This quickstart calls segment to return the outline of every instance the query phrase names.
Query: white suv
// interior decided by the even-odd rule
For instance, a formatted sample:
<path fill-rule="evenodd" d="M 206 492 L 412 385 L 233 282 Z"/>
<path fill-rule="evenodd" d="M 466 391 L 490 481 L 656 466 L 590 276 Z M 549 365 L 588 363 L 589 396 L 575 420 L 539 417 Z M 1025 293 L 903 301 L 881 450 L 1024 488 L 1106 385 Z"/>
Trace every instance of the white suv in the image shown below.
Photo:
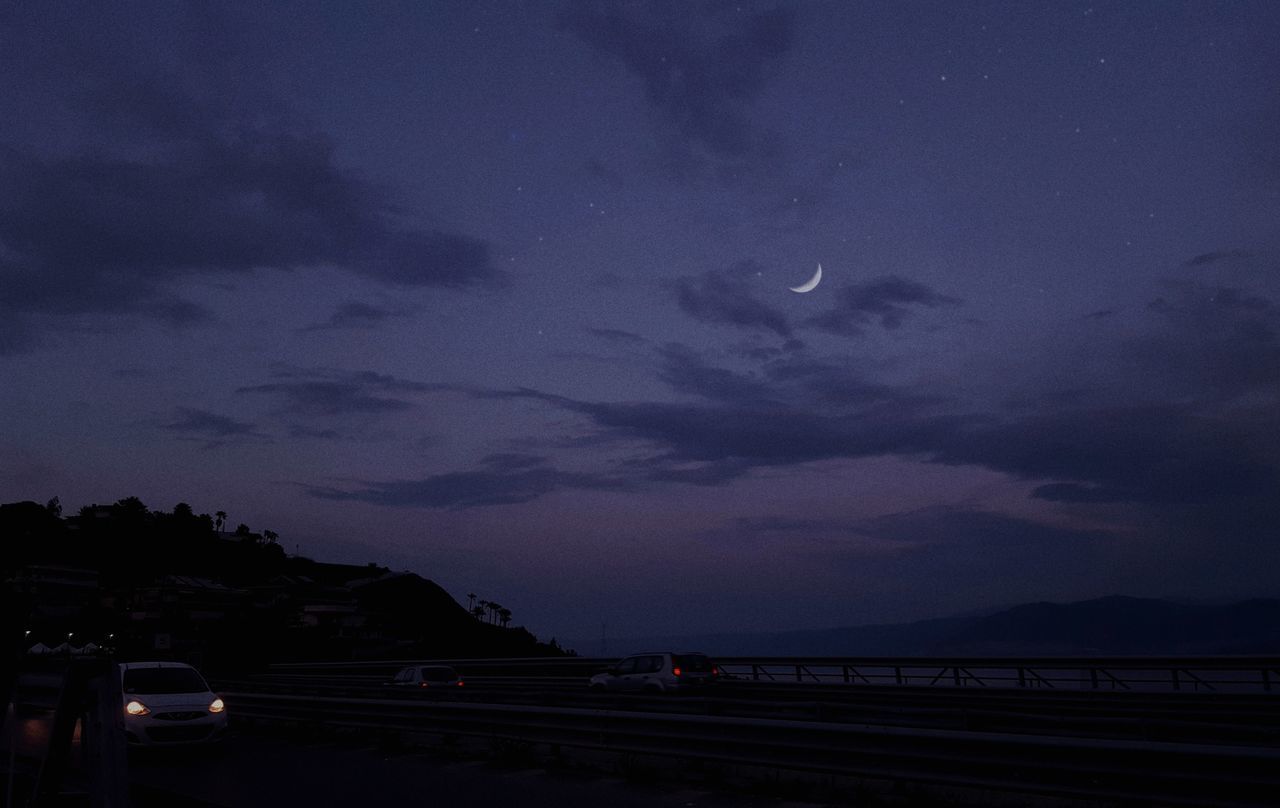
<path fill-rule="evenodd" d="M 625 657 L 606 671 L 591 677 L 588 686 L 597 691 L 609 690 L 656 693 L 684 691 L 710 685 L 720 677 L 719 669 L 705 654 L 690 652 L 679 653 L 665 652 L 653 652 Z"/>
<path fill-rule="evenodd" d="M 168 661 L 123 663 L 119 665 L 123 695 L 125 736 L 131 745 L 150 746 L 205 743 L 221 739 L 227 727 L 227 713 L 223 700 L 214 694 L 196 669 L 186 664 Z"/>

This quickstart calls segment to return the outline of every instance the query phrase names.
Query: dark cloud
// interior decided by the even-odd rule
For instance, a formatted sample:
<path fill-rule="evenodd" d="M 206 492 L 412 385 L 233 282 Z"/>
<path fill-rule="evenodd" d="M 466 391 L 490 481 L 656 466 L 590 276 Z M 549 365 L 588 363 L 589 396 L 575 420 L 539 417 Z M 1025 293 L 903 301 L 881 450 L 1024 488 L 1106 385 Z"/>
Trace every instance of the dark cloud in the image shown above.
<path fill-rule="evenodd" d="M 756 402 L 769 400 L 773 390 L 765 380 L 709 365 L 690 348 L 677 344 L 668 344 L 657 350 L 661 361 L 658 377 L 676 391 L 718 401 Z"/>
<path fill-rule="evenodd" d="M 759 340 L 757 335 L 752 335 L 756 338 L 752 341 L 733 346 L 730 350 L 734 353 L 747 359 L 761 363 L 804 351 L 807 346 L 802 340 L 793 338 L 787 340 L 780 346 L 762 344 Z"/>
<path fill-rule="evenodd" d="M 314 324 L 298 329 L 301 333 L 328 330 L 365 329 L 375 328 L 394 318 L 409 316 L 412 312 L 406 309 L 395 309 L 376 306 L 356 301 L 349 301 L 338 308 L 327 321 Z"/>
<path fill-rule="evenodd" d="M 272 396 L 282 403 L 279 412 L 311 416 L 337 416 L 355 414 L 375 414 L 402 411 L 412 408 L 415 404 L 408 396 L 448 389 L 444 386 L 400 379 L 368 371 L 352 372 L 321 369 L 304 370 L 279 370 L 273 374 L 279 381 L 237 388 L 236 393 L 264 394 Z"/>
<path fill-rule="evenodd" d="M 682 462 L 742 462 L 749 466 L 787 465 L 815 460 L 897 453 L 911 454 L 929 451 L 953 425 L 946 419 L 913 418 L 886 412 L 872 418 L 857 414 L 823 415 L 792 405 L 750 402 L 745 405 L 721 404 L 677 404 L 662 402 L 578 402 L 527 391 L 521 395 L 539 398 L 588 416 L 602 431 L 602 435 L 613 439 L 649 441 L 659 447 L 667 459 Z"/>
<path fill-rule="evenodd" d="M 789 465 L 820 460 L 888 455 L 909 456 L 936 463 L 981 466 L 1030 481 L 1044 481 L 1034 496 L 1060 502 L 1120 502 L 1150 504 L 1210 503 L 1229 504 L 1279 493 L 1277 464 L 1250 440 L 1250 426 L 1237 420 L 1196 415 L 1173 407 L 1078 409 L 1009 420 L 994 413 L 932 413 L 934 401 L 904 390 L 899 401 L 887 387 L 873 406 L 849 413 L 826 414 L 798 405 L 753 398 L 727 403 L 723 397 L 699 405 L 658 402 L 584 402 L 520 390 L 509 395 L 539 399 L 588 417 L 597 429 L 596 439 L 648 442 L 655 450 L 645 474 L 653 479 L 678 479 L 683 473 L 701 480 L 731 481 L 752 468 Z"/>
<path fill-rule="evenodd" d="M 1242 289 L 1183 282 L 1169 284 L 1169 294 L 1150 302 L 1147 310 L 1156 317 L 1155 326 L 1121 344 L 1121 355 L 1143 376 L 1159 380 L 1167 395 L 1174 397 L 1194 397 L 1201 401 L 1224 401 L 1244 395 L 1265 395 L 1274 401 L 1280 394 L 1280 306 L 1269 299 Z"/>
<path fill-rule="evenodd" d="M 402 287 L 461 287 L 501 284 L 504 276 L 490 264 L 488 244 L 465 235 L 411 223 L 394 194 L 337 165 L 329 138 L 277 120 L 254 119 L 184 96 L 176 87 L 145 80 L 113 94 L 118 78 L 102 80 L 97 94 L 129 100 L 113 108 L 92 151 L 45 156 L 11 147 L 0 149 L 0 313 L 13 317 L 52 314 L 135 314 L 181 325 L 209 318 L 207 310 L 181 297 L 172 287 L 185 278 L 212 273 L 240 273 L 261 268 L 295 269 L 335 265 L 379 282 Z"/>
<path fill-rule="evenodd" d="M 899 513 L 857 522 L 856 531 L 864 535 L 893 541 L 933 543 L 966 544 L 983 547 L 985 551 L 997 553 L 1020 545 L 1045 545 L 1080 549 L 1089 544 L 1114 540 L 1114 535 L 1106 531 L 1064 528 L 998 513 L 960 508 L 936 507 L 916 511 Z"/>
<path fill-rule="evenodd" d="M 669 130 L 673 163 L 688 167 L 707 155 L 717 158 L 744 158 L 768 149 L 766 141 L 749 121 L 749 105 L 763 89 L 771 68 L 790 48 L 796 13 L 790 9 L 776 8 L 753 13 L 719 12 L 713 7 L 699 4 L 642 5 L 594 4 L 580 2 L 572 4 L 561 16 L 561 24 L 601 53 L 616 59 L 641 80 L 646 99 L 660 122 Z"/>
<path fill-rule="evenodd" d="M 1204 266 L 1222 262 L 1249 259 L 1255 257 L 1255 253 L 1251 251 L 1240 249 L 1216 251 L 1198 255 L 1186 261 L 1184 265 L 1189 267 Z"/>
<path fill-rule="evenodd" d="M 185 439 L 197 439 L 207 441 L 204 448 L 215 448 L 234 438 L 266 438 L 253 423 L 239 421 L 226 416 L 195 408 L 180 407 L 175 410 L 174 421 L 164 424 L 164 428 L 179 434 Z"/>
<path fill-rule="evenodd" d="M 591 335 L 616 343 L 631 344 L 642 344 L 648 342 L 646 338 L 634 333 L 617 329 L 605 328 L 589 328 L 588 331 Z"/>
<path fill-rule="evenodd" d="M 547 464 L 548 458 L 544 456 L 525 453 L 514 453 L 494 453 L 481 458 L 480 464 L 495 470 L 513 470 L 526 469 Z"/>
<path fill-rule="evenodd" d="M 1036 490 L 1036 497 L 1058 501 L 1088 502 L 1181 503 L 1227 502 L 1275 491 L 1278 478 L 1274 462 L 1254 452 L 1248 443 L 1248 428 L 1233 420 L 1195 415 L 1171 405 L 1066 411 L 1011 421 L 982 424 L 939 435 L 940 442 L 929 451 L 937 463 L 981 465 L 1026 479 L 1056 481 Z"/>
<path fill-rule="evenodd" d="M 925 406 L 942 403 L 941 398 L 873 381 L 869 375 L 850 365 L 796 357 L 786 361 L 774 362 L 765 367 L 764 373 L 772 383 L 790 385 L 796 388 L 801 400 L 862 409 L 872 405 L 888 403 L 901 413 L 908 408 L 914 412 Z"/>
<path fill-rule="evenodd" d="M 745 461 L 733 459 L 721 459 L 708 462 L 693 462 L 669 456 L 659 456 L 634 460 L 624 465 L 625 478 L 654 483 L 668 483 L 701 486 L 721 486 L 750 473 L 752 466 Z"/>
<path fill-rule="evenodd" d="M 941 294 L 918 282 L 895 276 L 888 276 L 862 284 L 841 288 L 836 294 L 837 301 L 835 307 L 806 321 L 806 325 L 810 325 L 829 332 L 845 335 L 859 335 L 871 323 L 878 321 L 882 328 L 896 329 L 919 308 L 934 308 L 957 305 L 962 302 L 956 298 Z"/>
<path fill-rule="evenodd" d="M 947 402 L 943 398 L 876 382 L 850 364 L 807 358 L 795 354 L 781 359 L 782 352 L 762 354 L 760 371 L 741 372 L 713 365 L 690 347 L 671 342 L 656 351 L 660 362 L 657 376 L 678 392 L 714 401 L 756 408 L 833 406 L 837 412 L 868 412 L 874 405 L 887 404 L 899 413 L 917 411 Z"/>
<path fill-rule="evenodd" d="M 339 440 L 343 438 L 343 434 L 336 430 L 332 429 L 317 429 L 298 424 L 294 424 L 289 427 L 289 436 L 295 438 L 299 438 L 325 440 Z"/>
<path fill-rule="evenodd" d="M 779 516 L 765 516 L 761 517 L 740 517 L 733 520 L 734 532 L 747 534 L 764 533 L 791 533 L 811 535 L 829 531 L 834 527 L 847 530 L 850 525 L 832 520 Z"/>
<path fill-rule="evenodd" d="M 622 486 L 617 480 L 547 468 L 537 467 L 441 474 L 422 479 L 364 483 L 362 488 L 351 490 L 307 486 L 306 490 L 312 496 L 330 500 L 363 502 L 394 507 L 413 507 L 457 510 L 527 502 L 560 489 L 615 489 Z"/>
<path fill-rule="evenodd" d="M 728 270 L 707 272 L 695 278 L 681 278 L 675 282 L 674 287 L 680 308 L 690 315 L 704 322 L 726 324 L 752 329 L 765 329 L 786 338 L 791 336 L 791 326 L 782 312 L 758 299 L 751 293 L 750 280 L 758 268 L 753 262 L 741 262 Z"/>

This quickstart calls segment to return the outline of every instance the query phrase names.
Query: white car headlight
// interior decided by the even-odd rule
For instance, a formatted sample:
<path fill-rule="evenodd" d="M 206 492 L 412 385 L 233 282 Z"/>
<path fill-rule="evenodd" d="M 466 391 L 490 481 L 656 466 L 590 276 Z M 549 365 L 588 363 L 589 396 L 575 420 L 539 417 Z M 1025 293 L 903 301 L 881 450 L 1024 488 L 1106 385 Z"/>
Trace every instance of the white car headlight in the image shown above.
<path fill-rule="evenodd" d="M 208 711 L 211 713 L 222 713 L 225 709 L 225 704 L 221 698 L 216 698 L 209 704 Z"/>
<path fill-rule="evenodd" d="M 152 712 L 146 705 L 136 700 L 131 700 L 125 705 L 125 710 L 128 715 L 135 716 L 144 716 Z"/>

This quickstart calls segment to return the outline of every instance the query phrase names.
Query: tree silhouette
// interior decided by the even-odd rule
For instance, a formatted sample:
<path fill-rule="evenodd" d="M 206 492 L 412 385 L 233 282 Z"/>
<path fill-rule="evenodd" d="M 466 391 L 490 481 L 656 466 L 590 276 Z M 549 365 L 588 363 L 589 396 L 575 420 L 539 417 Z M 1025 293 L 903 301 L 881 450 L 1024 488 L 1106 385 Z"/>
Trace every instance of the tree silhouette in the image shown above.
<path fill-rule="evenodd" d="M 117 501 L 112 507 L 113 513 L 126 523 L 138 524 L 146 520 L 150 513 L 144 503 L 137 496 L 131 496 Z"/>
<path fill-rule="evenodd" d="M 512 617 L 512 613 L 511 610 L 501 606 L 497 611 L 500 624 L 505 628 L 509 623 Z"/>
<path fill-rule="evenodd" d="M 262 533 L 263 538 L 269 543 L 276 543 L 280 535 L 271 530 L 263 530 Z"/>
<path fill-rule="evenodd" d="M 475 601 L 476 597 L 477 597 L 475 593 L 468 593 L 468 612 L 474 612 Z"/>
<path fill-rule="evenodd" d="M 223 528 L 226 522 L 227 513 L 220 510 L 215 513 L 215 528 L 219 533 L 223 533 Z"/>
<path fill-rule="evenodd" d="M 59 497 L 55 496 L 48 501 L 46 505 L 46 510 L 53 516 L 60 519 L 62 515 L 62 508 Z"/>

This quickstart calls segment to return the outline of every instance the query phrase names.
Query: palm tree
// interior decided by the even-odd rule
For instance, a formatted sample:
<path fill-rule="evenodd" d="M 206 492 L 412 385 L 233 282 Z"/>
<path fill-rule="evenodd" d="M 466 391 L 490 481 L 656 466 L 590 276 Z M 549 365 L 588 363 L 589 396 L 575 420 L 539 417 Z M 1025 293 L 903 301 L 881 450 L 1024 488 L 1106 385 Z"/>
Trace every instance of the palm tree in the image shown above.
<path fill-rule="evenodd" d="M 468 593 L 467 598 L 468 596 L 469 601 L 468 606 L 468 611 L 473 613 L 475 604 L 476 594 L 474 593 Z"/>
<path fill-rule="evenodd" d="M 491 605 L 489 601 L 482 599 L 477 602 L 476 608 L 474 611 L 478 619 L 483 619 Z"/>
<path fill-rule="evenodd" d="M 279 537 L 277 533 L 271 530 L 263 530 L 262 533 L 263 538 L 269 543 L 275 543 Z"/>
<path fill-rule="evenodd" d="M 509 623 L 512 617 L 512 613 L 510 609 L 503 607 L 498 609 L 498 615 L 501 626 L 505 628 Z"/>
<path fill-rule="evenodd" d="M 215 513 L 216 518 L 215 523 L 215 527 L 218 532 L 221 533 L 226 520 L 227 515 L 225 511 L 220 510 Z"/>
<path fill-rule="evenodd" d="M 490 611 L 490 618 L 489 622 L 496 625 L 499 612 L 504 608 L 499 603 L 490 601 L 489 605 Z"/>

